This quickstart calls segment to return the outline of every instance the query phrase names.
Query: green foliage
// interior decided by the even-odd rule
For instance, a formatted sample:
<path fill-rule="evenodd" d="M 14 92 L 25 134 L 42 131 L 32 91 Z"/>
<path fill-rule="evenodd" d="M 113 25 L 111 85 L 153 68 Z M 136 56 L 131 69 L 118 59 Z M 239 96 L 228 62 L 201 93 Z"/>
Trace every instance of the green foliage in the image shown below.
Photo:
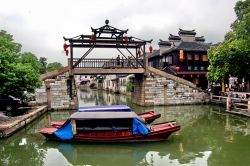
<path fill-rule="evenodd" d="M 51 71 L 58 69 L 62 67 L 63 67 L 61 63 L 57 62 L 52 62 L 54 63 L 49 63 L 47 67 L 47 70 L 48 72 Z"/>
<path fill-rule="evenodd" d="M 40 57 L 39 62 L 40 60 L 41 66 L 39 73 L 42 74 L 46 73 L 47 65 L 47 59 L 44 57 Z"/>
<path fill-rule="evenodd" d="M 134 86 L 130 80 L 126 81 L 126 91 L 129 92 L 133 92 L 134 90 Z"/>
<path fill-rule="evenodd" d="M 5 31 L 1 31 L 0 34 L 0 94 L 8 94 L 13 95 L 17 97 L 21 97 L 23 95 L 24 91 L 33 92 L 35 88 L 40 87 L 41 83 L 38 72 L 37 72 L 32 64 L 25 61 L 24 60 L 21 53 L 20 52 L 21 48 L 20 44 L 14 42 L 12 36 L 6 33 L 8 32 Z M 25 58 L 27 54 L 25 53 Z"/>
<path fill-rule="evenodd" d="M 250 62 L 250 0 L 246 0 L 244 1 L 238 1 L 235 7 L 235 11 L 237 16 L 237 20 L 232 24 L 232 31 L 228 32 L 225 36 L 225 38 L 223 42 L 219 44 L 219 46 L 209 49 L 208 53 L 210 65 L 209 68 L 208 79 L 213 82 L 220 82 L 223 80 L 227 79 L 229 74 L 242 78 L 249 80 L 250 76 L 250 66 L 249 68 Z"/>
<path fill-rule="evenodd" d="M 31 64 L 31 65 L 36 72 L 39 73 L 42 66 L 42 65 L 35 55 L 29 52 L 26 52 L 22 54 L 20 58 L 20 62 L 23 64 Z"/>

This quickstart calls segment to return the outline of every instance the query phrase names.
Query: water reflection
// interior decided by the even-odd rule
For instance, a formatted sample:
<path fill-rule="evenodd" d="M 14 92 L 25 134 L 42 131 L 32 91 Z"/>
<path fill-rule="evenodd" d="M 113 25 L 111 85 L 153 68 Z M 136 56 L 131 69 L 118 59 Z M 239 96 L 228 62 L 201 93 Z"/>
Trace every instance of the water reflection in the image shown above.
<path fill-rule="evenodd" d="M 250 121 L 249 119 L 223 113 L 223 107 L 205 105 L 185 106 L 151 107 L 142 107 L 132 104 L 131 99 L 125 96 L 121 96 L 101 91 L 84 91 L 80 93 L 79 101 L 80 105 L 98 105 L 127 104 L 138 113 L 152 110 L 163 115 L 156 122 L 168 121 L 175 119 L 182 127 L 181 131 L 170 136 L 168 140 L 154 143 L 135 143 L 111 144 L 66 143 L 46 141 L 37 131 L 37 129 L 50 124 L 50 121 L 65 120 L 73 111 L 56 111 L 48 113 L 44 115 L 22 130 L 8 139 L 0 140 L 1 145 L 0 150 L 0 165 L 61 165 L 59 166 L 68 165 L 118 165 L 122 166 L 131 165 L 151 165 L 155 166 L 168 165 L 243 165 L 249 165 L 250 161 L 249 155 L 250 151 L 248 147 L 250 143 Z"/>

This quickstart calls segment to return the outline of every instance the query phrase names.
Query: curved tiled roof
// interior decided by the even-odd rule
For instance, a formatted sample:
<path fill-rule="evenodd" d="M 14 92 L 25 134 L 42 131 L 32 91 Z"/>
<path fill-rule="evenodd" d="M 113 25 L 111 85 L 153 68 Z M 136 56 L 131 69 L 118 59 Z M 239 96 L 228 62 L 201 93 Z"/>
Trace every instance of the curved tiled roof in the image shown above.
<path fill-rule="evenodd" d="M 152 58 L 158 56 L 160 56 L 160 50 L 154 50 L 153 53 L 147 58 Z"/>
<path fill-rule="evenodd" d="M 211 44 L 206 43 L 190 42 L 181 42 L 180 45 L 179 45 L 175 48 L 178 50 L 193 51 L 207 51 L 209 49 L 210 45 Z"/>
<path fill-rule="evenodd" d="M 204 36 L 199 36 L 201 37 L 195 37 L 195 41 L 200 41 L 204 42 L 205 40 Z"/>
<path fill-rule="evenodd" d="M 159 43 L 158 44 L 158 45 L 167 46 L 171 46 L 171 42 L 167 41 L 164 41 L 160 39 Z"/>
<path fill-rule="evenodd" d="M 179 52 L 179 50 L 190 51 L 207 51 L 211 45 L 210 43 L 206 43 L 194 42 L 182 42 L 177 46 L 170 48 L 172 49 L 167 50 L 161 54 L 163 54 L 168 53 L 174 50 L 178 50 Z"/>
<path fill-rule="evenodd" d="M 196 34 L 195 30 L 187 30 L 179 29 L 178 35 L 179 34 L 183 34 L 192 35 L 196 35 Z"/>
<path fill-rule="evenodd" d="M 169 38 L 167 39 L 172 40 L 181 40 L 181 38 L 179 36 L 170 34 Z"/>

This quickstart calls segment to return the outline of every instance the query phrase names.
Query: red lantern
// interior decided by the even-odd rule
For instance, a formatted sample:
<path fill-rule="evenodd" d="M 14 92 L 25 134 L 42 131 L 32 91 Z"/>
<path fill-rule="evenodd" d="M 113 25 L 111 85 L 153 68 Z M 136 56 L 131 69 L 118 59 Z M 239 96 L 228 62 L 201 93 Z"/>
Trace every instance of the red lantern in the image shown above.
<path fill-rule="evenodd" d="M 68 46 L 65 42 L 63 46 L 64 50 L 65 52 L 69 46 Z"/>
<path fill-rule="evenodd" d="M 197 74 L 198 79 L 199 78 L 199 74 Z"/>
<path fill-rule="evenodd" d="M 150 44 L 149 50 L 151 54 L 153 52 L 153 48 Z"/>
<path fill-rule="evenodd" d="M 176 71 L 179 71 L 180 69 L 180 67 L 176 66 Z"/>
<path fill-rule="evenodd" d="M 124 38 L 125 43 L 128 44 L 128 37 L 126 35 Z"/>
<path fill-rule="evenodd" d="M 184 60 L 184 51 L 182 50 L 180 50 L 179 58 L 182 63 Z"/>
<path fill-rule="evenodd" d="M 191 79 L 193 77 L 192 73 L 191 75 Z"/>
<path fill-rule="evenodd" d="M 68 50 L 69 44 L 68 46 L 65 42 L 63 46 L 63 47 L 67 57 L 69 52 Z"/>
<path fill-rule="evenodd" d="M 66 55 L 67 57 L 69 53 L 69 51 L 68 50 L 65 51 Z"/>

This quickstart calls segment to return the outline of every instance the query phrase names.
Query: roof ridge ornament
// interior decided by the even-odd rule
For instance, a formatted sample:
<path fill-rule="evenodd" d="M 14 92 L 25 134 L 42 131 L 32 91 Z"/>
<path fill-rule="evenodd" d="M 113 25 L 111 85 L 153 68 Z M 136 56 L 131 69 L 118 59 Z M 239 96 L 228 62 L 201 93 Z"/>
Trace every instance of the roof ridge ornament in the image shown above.
<path fill-rule="evenodd" d="M 106 26 L 107 25 L 109 24 L 109 20 L 107 18 L 105 21 Z"/>

